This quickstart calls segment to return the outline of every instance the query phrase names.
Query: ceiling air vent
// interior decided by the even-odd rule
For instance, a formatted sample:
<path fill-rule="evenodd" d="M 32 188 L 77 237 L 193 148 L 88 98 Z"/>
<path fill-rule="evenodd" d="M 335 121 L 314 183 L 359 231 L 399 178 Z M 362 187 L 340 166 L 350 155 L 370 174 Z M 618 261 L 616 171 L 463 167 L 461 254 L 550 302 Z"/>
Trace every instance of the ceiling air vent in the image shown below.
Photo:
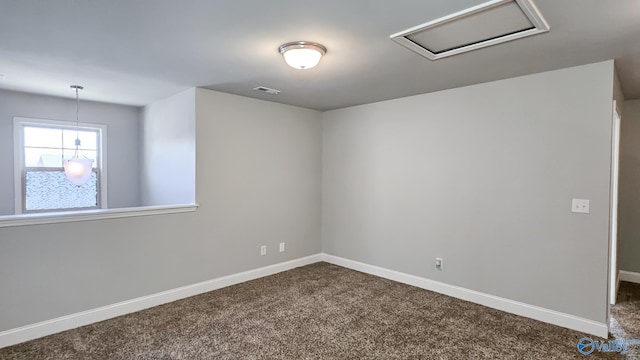
<path fill-rule="evenodd" d="M 549 31 L 549 26 L 538 10 L 532 0 L 493 0 L 426 23 L 389 36 L 394 41 L 427 58 L 434 60 L 533 35 Z"/>
<path fill-rule="evenodd" d="M 281 91 L 279 90 L 266 87 L 262 86 L 259 86 L 252 89 L 255 91 L 261 92 L 263 93 L 267 93 L 273 95 L 278 95 Z"/>

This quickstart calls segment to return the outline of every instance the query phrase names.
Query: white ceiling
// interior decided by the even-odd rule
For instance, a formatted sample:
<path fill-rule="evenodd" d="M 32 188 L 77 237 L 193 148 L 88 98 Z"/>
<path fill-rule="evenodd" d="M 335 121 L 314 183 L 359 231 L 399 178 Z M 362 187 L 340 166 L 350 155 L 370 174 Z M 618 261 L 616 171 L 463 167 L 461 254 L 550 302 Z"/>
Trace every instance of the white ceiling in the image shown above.
<path fill-rule="evenodd" d="M 194 86 L 321 110 L 333 109 L 606 60 L 615 59 L 626 98 L 640 98 L 640 0 L 534 0 L 551 27 L 550 32 L 431 62 L 389 40 L 389 35 L 484 2 L 480 0 L 272 0 L 84 0 L 0 0 L 0 73 L 5 75 L 0 88 L 69 97 L 75 96 L 69 85 L 77 83 L 85 86 L 81 99 L 133 105 L 145 105 Z M 288 68 L 277 50 L 280 44 L 300 40 L 319 42 L 328 48 L 327 54 L 316 68 L 304 71 Z M 277 96 L 254 92 L 253 88 L 259 85 L 282 90 Z"/>

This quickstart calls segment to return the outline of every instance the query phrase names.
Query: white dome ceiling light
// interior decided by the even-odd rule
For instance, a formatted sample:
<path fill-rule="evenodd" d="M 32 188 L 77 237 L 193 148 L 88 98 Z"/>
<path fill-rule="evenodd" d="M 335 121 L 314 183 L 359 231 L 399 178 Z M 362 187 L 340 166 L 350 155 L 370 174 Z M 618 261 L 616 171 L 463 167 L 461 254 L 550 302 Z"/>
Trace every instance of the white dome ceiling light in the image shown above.
<path fill-rule="evenodd" d="M 296 69 L 304 70 L 313 68 L 318 64 L 322 56 L 326 53 L 327 49 L 322 45 L 317 43 L 302 41 L 297 41 L 284 44 L 279 47 L 279 51 L 283 56 L 288 65 Z"/>

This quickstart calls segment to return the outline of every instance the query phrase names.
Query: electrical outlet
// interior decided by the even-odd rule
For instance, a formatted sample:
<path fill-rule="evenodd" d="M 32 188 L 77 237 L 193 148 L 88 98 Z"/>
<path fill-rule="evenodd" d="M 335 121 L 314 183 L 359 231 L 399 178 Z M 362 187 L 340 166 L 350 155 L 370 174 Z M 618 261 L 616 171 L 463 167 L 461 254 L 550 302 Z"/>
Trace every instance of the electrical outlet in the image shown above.
<path fill-rule="evenodd" d="M 261 256 L 265 256 L 267 253 L 267 247 L 268 246 L 265 245 L 261 246 L 260 251 Z"/>
<path fill-rule="evenodd" d="M 583 213 L 588 214 L 590 211 L 590 200 L 584 199 L 572 199 L 572 212 L 577 213 Z"/>
<path fill-rule="evenodd" d="M 443 259 L 441 258 L 436 258 L 435 261 L 435 265 L 438 270 L 443 270 Z"/>
<path fill-rule="evenodd" d="M 286 243 L 282 242 L 280 243 L 279 244 L 279 252 L 284 252 L 285 250 L 285 244 Z"/>

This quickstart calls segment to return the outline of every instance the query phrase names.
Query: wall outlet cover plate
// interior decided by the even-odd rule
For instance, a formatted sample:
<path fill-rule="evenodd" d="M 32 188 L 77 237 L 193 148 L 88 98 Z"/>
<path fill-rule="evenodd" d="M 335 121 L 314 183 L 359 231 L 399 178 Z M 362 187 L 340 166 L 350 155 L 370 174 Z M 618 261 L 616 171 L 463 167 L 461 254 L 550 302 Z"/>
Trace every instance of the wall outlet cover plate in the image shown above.
<path fill-rule="evenodd" d="M 575 213 L 583 213 L 588 214 L 590 211 L 590 200 L 584 199 L 572 199 L 572 209 L 571 211 Z"/>

